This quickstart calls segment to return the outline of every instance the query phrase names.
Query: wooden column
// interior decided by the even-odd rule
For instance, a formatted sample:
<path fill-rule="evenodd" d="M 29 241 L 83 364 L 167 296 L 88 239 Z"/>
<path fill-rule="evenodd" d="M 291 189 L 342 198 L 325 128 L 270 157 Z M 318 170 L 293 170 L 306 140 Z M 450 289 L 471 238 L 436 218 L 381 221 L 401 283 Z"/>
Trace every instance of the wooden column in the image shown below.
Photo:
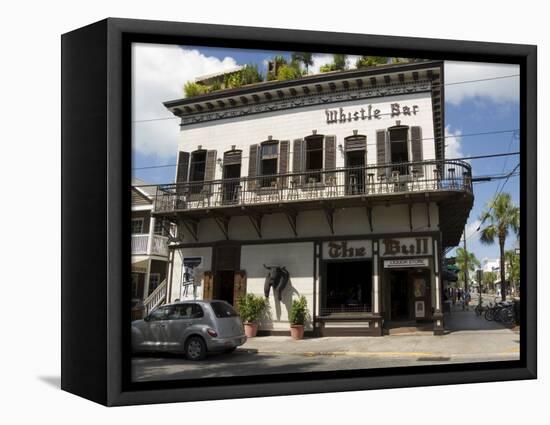
<path fill-rule="evenodd" d="M 373 282 L 373 313 L 379 314 L 380 310 L 380 301 L 379 278 L 379 268 L 378 241 L 373 241 L 373 274 L 372 278 Z"/>

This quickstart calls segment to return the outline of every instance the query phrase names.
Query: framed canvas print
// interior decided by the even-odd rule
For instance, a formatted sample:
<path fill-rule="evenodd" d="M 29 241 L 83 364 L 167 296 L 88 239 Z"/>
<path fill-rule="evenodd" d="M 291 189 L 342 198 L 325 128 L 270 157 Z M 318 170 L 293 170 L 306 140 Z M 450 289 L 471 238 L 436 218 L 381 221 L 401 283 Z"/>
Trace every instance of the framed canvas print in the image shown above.
<path fill-rule="evenodd" d="M 536 378 L 536 46 L 118 19 L 107 19 L 62 36 L 62 388 L 105 405 L 118 405 L 420 386 Z"/>

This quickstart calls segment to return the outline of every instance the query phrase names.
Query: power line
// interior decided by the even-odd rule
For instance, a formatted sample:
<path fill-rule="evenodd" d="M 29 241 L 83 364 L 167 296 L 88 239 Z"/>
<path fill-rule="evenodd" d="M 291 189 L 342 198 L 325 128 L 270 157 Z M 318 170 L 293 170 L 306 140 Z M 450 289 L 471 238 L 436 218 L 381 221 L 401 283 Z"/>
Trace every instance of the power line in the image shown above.
<path fill-rule="evenodd" d="M 514 171 L 518 168 L 516 166 L 510 173 L 502 174 L 490 174 L 482 176 L 479 177 L 489 179 L 486 181 L 482 181 L 478 182 L 474 181 L 473 183 L 487 183 L 494 180 L 498 180 L 512 177 L 519 176 L 520 173 Z M 156 187 L 160 184 L 138 184 L 136 185 L 132 185 L 132 187 L 140 188 L 141 187 Z"/>
<path fill-rule="evenodd" d="M 497 186 L 498 193 L 497 191 L 493 198 L 493 202 L 491 204 L 487 213 L 488 214 L 492 211 L 495 202 L 497 198 L 502 192 L 510 177 L 515 174 L 516 170 L 519 168 L 520 164 L 519 162 L 514 168 L 508 175 L 503 178 L 505 178 L 504 182 L 500 188 L 499 190 Z M 482 221 L 475 232 L 470 235 L 467 239 L 471 237 L 480 231 L 483 223 Z"/>
<path fill-rule="evenodd" d="M 462 84 L 467 84 L 488 81 L 510 78 L 519 77 L 519 74 L 511 74 L 511 75 L 492 77 L 485 78 L 481 79 L 469 80 L 460 81 L 448 83 L 440 84 L 439 87 L 450 86 Z M 175 116 L 170 116 L 168 117 L 164 117 L 145 119 L 136 120 L 132 120 L 132 123 L 139 123 L 156 121 L 173 120 L 182 118 Z M 402 84 L 390 85 L 389 87 L 393 88 L 404 87 L 417 87 L 417 85 L 408 83 L 409 84 Z M 378 114 L 381 116 L 384 115 L 389 115 L 392 113 L 386 113 L 382 114 Z M 372 88 L 377 88 L 376 86 Z"/>
<path fill-rule="evenodd" d="M 456 158 L 445 158 L 451 160 L 470 160 L 493 157 L 517 155 L 521 152 L 517 151 L 518 152 L 512 152 L 490 155 L 472 156 L 468 157 Z M 158 168 L 177 167 L 177 164 L 172 163 L 170 164 L 161 164 L 148 166 L 138 167 L 134 167 L 131 169 L 136 170 L 151 169 Z M 516 131 L 517 130 L 501 130 L 503 131 L 498 131 L 479 133 L 474 133 L 466 135 L 467 136 L 480 135 L 497 134 Z M 430 140 L 434 138 L 427 138 L 425 139 L 421 139 L 418 141 Z M 462 136 L 444 136 L 444 138 L 451 137 L 464 137 Z M 250 157 L 247 156 L 241 156 L 242 159 L 246 159 Z M 289 151 L 289 156 L 293 155 L 293 151 Z M 367 146 L 377 146 L 374 144 L 367 144 Z"/>
<path fill-rule="evenodd" d="M 517 133 L 520 129 L 511 129 L 507 130 L 499 130 L 483 132 L 471 133 L 456 135 L 448 135 L 439 137 L 440 139 L 455 138 L 471 137 L 489 135 L 511 133 Z M 436 137 L 428 137 L 424 138 L 418 139 L 419 141 L 434 140 Z M 165 165 L 161 165 L 158 167 L 174 167 L 178 164 L 166 164 Z M 365 146 L 367 147 L 371 146 L 372 147 L 376 147 L 376 143 L 366 143 Z M 293 150 L 289 150 L 289 155 L 293 155 Z M 247 156 L 241 156 L 242 159 L 246 159 L 250 157 Z M 322 151 L 326 151 L 323 147 Z M 133 168 L 136 169 L 141 169 L 139 168 Z"/>

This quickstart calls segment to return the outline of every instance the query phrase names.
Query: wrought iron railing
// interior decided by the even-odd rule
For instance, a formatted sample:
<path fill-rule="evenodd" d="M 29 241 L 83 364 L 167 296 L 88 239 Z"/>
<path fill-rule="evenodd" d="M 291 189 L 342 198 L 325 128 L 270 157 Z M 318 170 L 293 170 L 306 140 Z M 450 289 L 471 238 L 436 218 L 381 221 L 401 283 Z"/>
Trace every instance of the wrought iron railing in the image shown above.
<path fill-rule="evenodd" d="M 430 161 L 412 162 L 374 166 L 350 167 L 327 170 L 312 170 L 305 172 L 194 182 L 161 185 L 157 186 L 154 212 L 169 212 L 222 207 L 304 201 L 385 195 L 396 195 L 414 192 L 439 191 L 472 191 L 471 167 L 468 163 L 458 160 L 432 160 Z"/>

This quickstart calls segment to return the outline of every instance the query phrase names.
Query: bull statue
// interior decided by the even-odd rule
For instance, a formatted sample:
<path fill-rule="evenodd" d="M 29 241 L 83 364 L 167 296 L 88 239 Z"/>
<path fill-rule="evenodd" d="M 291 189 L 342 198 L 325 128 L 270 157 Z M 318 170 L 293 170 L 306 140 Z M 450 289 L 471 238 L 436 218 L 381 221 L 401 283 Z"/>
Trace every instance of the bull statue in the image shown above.
<path fill-rule="evenodd" d="M 281 301 L 282 299 L 282 293 L 286 286 L 289 280 L 289 273 L 284 266 L 273 265 L 269 265 L 263 264 L 264 268 L 268 269 L 268 274 L 265 281 L 264 288 L 264 294 L 266 298 L 269 298 L 270 288 L 273 288 L 273 294 L 277 296 L 278 300 Z"/>

